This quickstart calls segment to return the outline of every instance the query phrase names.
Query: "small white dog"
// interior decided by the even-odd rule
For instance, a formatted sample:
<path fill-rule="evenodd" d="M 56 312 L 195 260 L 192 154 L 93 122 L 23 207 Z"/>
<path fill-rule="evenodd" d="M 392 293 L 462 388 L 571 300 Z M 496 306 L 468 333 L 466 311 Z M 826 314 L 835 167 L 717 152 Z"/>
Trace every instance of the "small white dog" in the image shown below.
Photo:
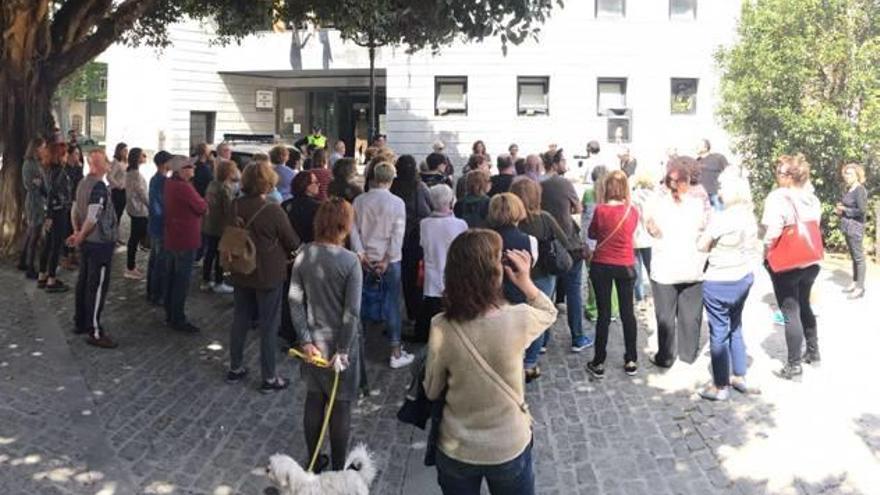
<path fill-rule="evenodd" d="M 278 454 L 271 456 L 267 472 L 268 476 L 284 495 L 369 495 L 369 487 L 376 475 L 376 471 L 372 457 L 365 445 L 359 444 L 349 454 L 345 463 L 345 469 L 341 471 L 327 471 L 317 474 L 308 472 L 289 456 Z"/>

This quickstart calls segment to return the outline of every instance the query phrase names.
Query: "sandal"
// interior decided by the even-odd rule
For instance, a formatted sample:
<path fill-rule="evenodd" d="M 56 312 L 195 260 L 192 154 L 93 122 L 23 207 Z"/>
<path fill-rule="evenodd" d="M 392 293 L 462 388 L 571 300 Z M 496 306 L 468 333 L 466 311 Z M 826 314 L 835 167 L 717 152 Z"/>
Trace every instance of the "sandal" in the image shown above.
<path fill-rule="evenodd" d="M 529 383 L 541 377 L 541 371 L 539 367 L 535 366 L 534 368 L 525 369 L 525 383 Z"/>
<path fill-rule="evenodd" d="M 287 381 L 277 376 L 273 381 L 263 381 L 259 389 L 261 393 L 269 393 L 283 390 L 289 387 L 289 383 Z"/>
<path fill-rule="evenodd" d="M 47 293 L 60 293 L 68 291 L 69 287 L 65 284 L 59 280 L 57 280 L 52 284 L 46 284 L 45 289 Z"/>

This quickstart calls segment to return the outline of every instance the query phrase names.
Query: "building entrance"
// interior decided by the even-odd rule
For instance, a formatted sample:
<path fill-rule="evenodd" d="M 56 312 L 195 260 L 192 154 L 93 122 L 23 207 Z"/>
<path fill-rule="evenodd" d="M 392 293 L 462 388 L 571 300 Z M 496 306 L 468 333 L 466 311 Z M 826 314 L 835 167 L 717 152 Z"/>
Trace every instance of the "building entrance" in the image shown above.
<path fill-rule="evenodd" d="M 332 147 L 338 139 L 346 143 L 346 156 L 362 158 L 368 143 L 369 92 L 367 88 L 342 89 L 328 88 L 320 89 L 278 89 L 278 101 L 276 125 L 276 131 L 286 142 L 295 142 L 310 133 L 315 126 L 320 126 L 328 140 L 328 146 Z M 380 86 L 377 90 L 377 120 L 381 121 L 385 111 L 385 88 Z"/>

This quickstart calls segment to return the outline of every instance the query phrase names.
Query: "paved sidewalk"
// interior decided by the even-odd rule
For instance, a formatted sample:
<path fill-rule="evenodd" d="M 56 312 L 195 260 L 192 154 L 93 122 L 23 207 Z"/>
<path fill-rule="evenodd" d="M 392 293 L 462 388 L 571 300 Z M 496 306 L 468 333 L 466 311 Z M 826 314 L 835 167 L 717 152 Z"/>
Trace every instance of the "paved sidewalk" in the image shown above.
<path fill-rule="evenodd" d="M 875 494 L 880 493 L 880 397 L 870 371 L 880 342 L 876 293 L 879 272 L 872 265 L 868 298 L 851 303 L 840 294 L 847 264 L 830 260 L 817 283 L 823 368 L 807 368 L 801 382 L 783 382 L 772 375 L 785 353 L 782 329 L 770 323 L 770 288 L 762 272 L 747 305 L 745 334 L 751 360 L 750 383 L 762 387 L 762 396 L 737 396 L 727 404 L 709 404 L 693 395 L 709 379 L 707 352 L 693 365 L 680 364 L 663 373 L 649 365 L 646 357 L 656 345 L 651 312 L 640 315 L 641 369 L 637 378 L 626 377 L 621 370 L 623 345 L 619 324 L 613 324 L 606 380 L 593 383 L 582 368 L 592 354 L 571 355 L 563 317 L 554 328 L 550 352 L 542 358 L 543 378 L 528 387 L 528 396 L 535 418 L 535 454 L 539 494 Z M 223 383 L 232 298 L 192 291 L 187 310 L 204 330 L 195 336 L 177 334 L 162 326 L 163 313 L 145 303 L 142 283 L 122 279 L 122 258 L 118 254 L 105 321 L 121 347 L 111 351 L 92 348 L 71 333 L 72 296 L 39 293 L 6 266 L 0 272 L 0 395 L 0 492 L 12 494 L 260 494 L 269 485 L 262 472 L 269 455 L 283 451 L 302 461 L 305 457 L 301 420 L 303 393 L 295 363 L 282 357 L 280 371 L 295 381 L 288 392 L 265 396 L 256 392 L 258 377 L 241 386 Z M 374 452 L 380 470 L 373 494 L 438 494 L 434 470 L 422 466 L 425 432 L 401 425 L 395 418 L 410 372 L 388 370 L 382 334 L 368 334 L 368 375 L 376 394 L 360 402 L 353 419 L 354 442 L 365 441 Z M 258 370 L 256 334 L 246 350 L 251 370 Z M 74 283 L 75 273 L 64 273 L 63 278 Z"/>

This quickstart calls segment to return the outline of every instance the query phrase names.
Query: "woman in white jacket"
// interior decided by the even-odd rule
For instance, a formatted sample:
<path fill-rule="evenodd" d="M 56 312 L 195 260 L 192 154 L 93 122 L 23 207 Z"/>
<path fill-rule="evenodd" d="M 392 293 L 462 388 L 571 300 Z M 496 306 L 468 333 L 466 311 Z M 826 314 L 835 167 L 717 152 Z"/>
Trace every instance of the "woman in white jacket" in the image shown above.
<path fill-rule="evenodd" d="M 697 240 L 705 228 L 707 205 L 704 197 L 689 193 L 691 176 L 697 164 L 691 157 L 677 157 L 668 165 L 665 180 L 665 190 L 661 191 L 646 212 L 646 228 L 653 238 L 651 276 L 658 335 L 658 352 L 650 359 L 657 367 L 670 368 L 678 357 L 689 364 L 696 360 L 699 349 L 699 337 L 702 320 L 702 278 L 707 255 L 697 249 Z"/>
<path fill-rule="evenodd" d="M 818 262 L 809 266 L 777 272 L 768 267 L 777 301 L 784 315 L 786 344 L 788 352 L 787 363 L 776 375 L 789 380 L 802 374 L 801 363 L 816 364 L 820 361 L 816 319 L 810 303 L 810 292 L 820 270 L 820 266 Z M 777 160 L 776 175 L 778 187 L 771 192 L 765 200 L 761 223 L 764 229 L 764 248 L 768 251 L 782 234 L 785 227 L 800 221 L 819 221 L 821 217 L 821 203 L 809 187 L 810 167 L 802 153 L 794 156 L 784 155 Z M 806 352 L 802 355 L 802 344 L 806 339 Z"/>

